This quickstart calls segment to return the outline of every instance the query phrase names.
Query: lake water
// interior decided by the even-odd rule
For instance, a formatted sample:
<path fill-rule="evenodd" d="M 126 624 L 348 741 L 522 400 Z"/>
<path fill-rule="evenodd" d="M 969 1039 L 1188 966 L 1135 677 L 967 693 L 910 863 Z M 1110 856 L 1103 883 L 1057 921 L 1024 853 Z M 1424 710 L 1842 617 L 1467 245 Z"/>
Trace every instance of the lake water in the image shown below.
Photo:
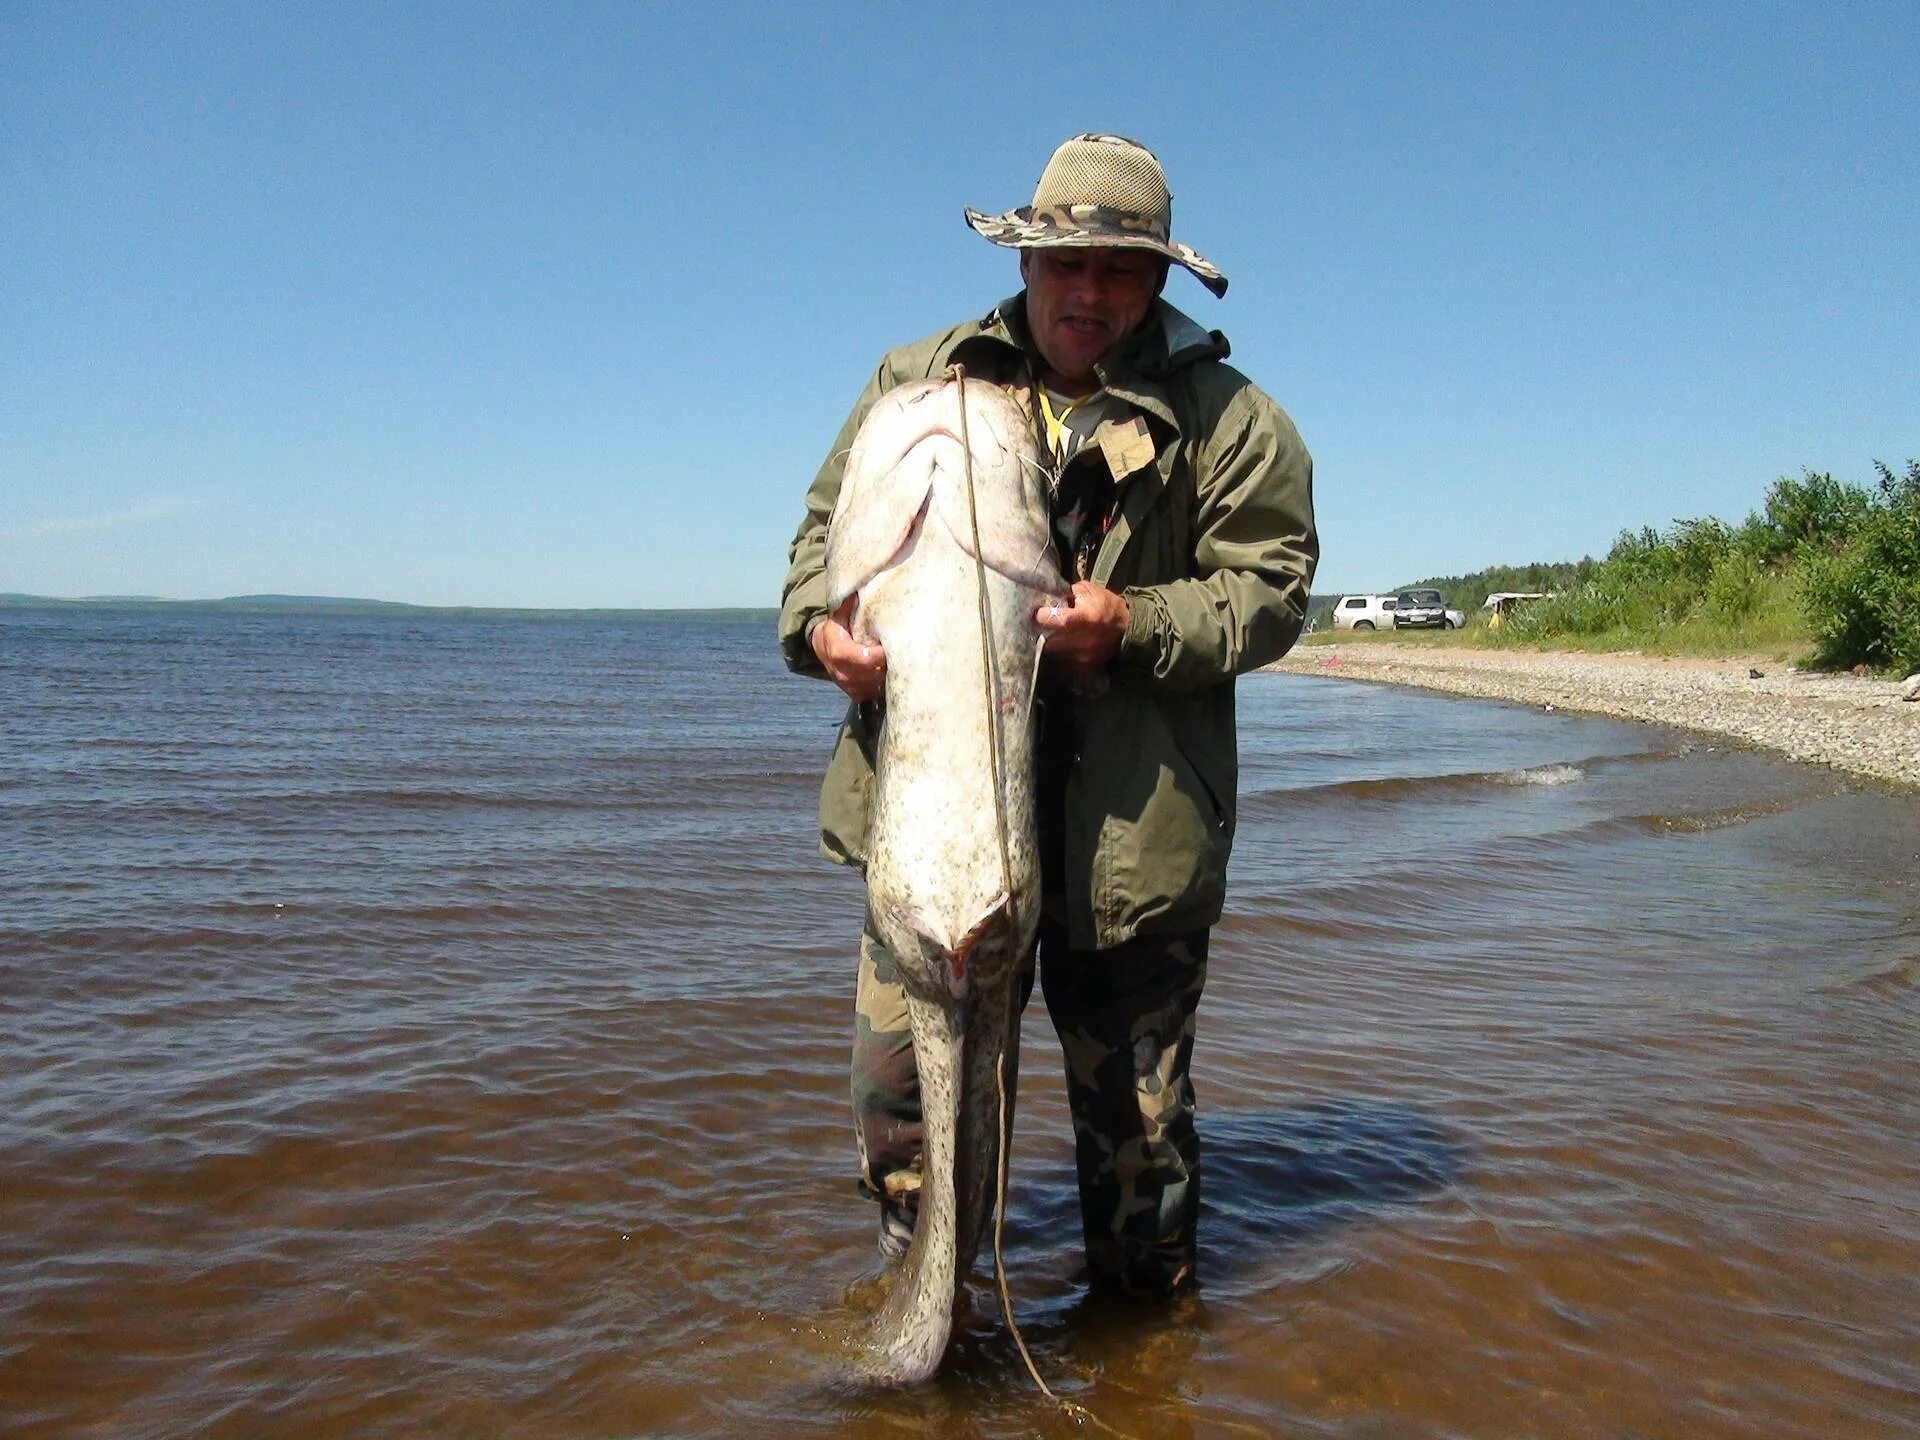
<path fill-rule="evenodd" d="M 866 1393 L 846 1382 L 844 1338 L 872 1299 L 874 1212 L 855 1195 L 845 1083 L 859 886 L 815 854 L 813 801 L 839 709 L 830 687 L 784 674 L 766 624 L 221 614 L 116 607 L 0 610 L 0 1432 L 10 1437 L 834 1436 L 1087 1435 L 1038 1396 L 985 1293 L 937 1382 L 910 1393 Z M 1217 931 L 1195 1065 L 1206 1160 L 1200 1292 L 1168 1309 L 1120 1310 L 1085 1297 L 1058 1055 L 1041 1004 L 1029 1007 L 1005 1256 L 1024 1334 L 1048 1382 L 1125 1436 L 1920 1436 L 1920 798 L 1646 727 L 1300 676 L 1241 681 L 1242 793 L 1229 916 Z"/>

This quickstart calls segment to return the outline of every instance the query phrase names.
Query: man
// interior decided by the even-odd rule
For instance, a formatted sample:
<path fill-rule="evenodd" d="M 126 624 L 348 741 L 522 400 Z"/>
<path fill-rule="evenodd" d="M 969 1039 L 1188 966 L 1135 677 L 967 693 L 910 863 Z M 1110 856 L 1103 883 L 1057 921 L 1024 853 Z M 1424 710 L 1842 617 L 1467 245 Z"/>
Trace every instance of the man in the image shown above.
<path fill-rule="evenodd" d="M 1189 1068 L 1211 927 L 1221 915 L 1235 801 L 1234 677 L 1283 655 L 1299 635 L 1318 549 L 1311 511 L 1311 460 L 1286 414 L 1225 361 L 1228 344 L 1158 298 L 1174 263 L 1219 296 L 1228 288 L 1221 271 L 1171 235 L 1171 199 L 1159 162 L 1135 141 L 1090 133 L 1056 149 L 1028 206 L 996 217 L 967 210 L 968 223 L 989 241 L 1019 250 L 1024 290 L 983 317 L 888 353 L 865 389 L 809 490 L 783 591 L 779 643 L 794 671 L 831 678 L 852 700 L 821 794 L 822 848 L 831 859 L 861 866 L 886 663 L 882 647 L 854 640 L 847 612 L 825 613 L 824 540 L 851 441 L 872 403 L 891 388 L 963 364 L 970 378 L 1006 385 L 1031 412 L 1052 464 L 1052 521 L 1068 599 L 1037 611 L 1046 636 L 1036 757 L 1043 910 L 1037 949 L 1041 986 L 1064 1051 L 1089 1275 L 1131 1294 L 1166 1295 L 1194 1281 L 1199 1160 Z M 852 1085 L 864 1189 L 882 1201 L 881 1251 L 897 1256 L 910 1238 L 919 1162 L 919 1102 L 905 1001 L 893 960 L 868 928 L 861 945 Z"/>

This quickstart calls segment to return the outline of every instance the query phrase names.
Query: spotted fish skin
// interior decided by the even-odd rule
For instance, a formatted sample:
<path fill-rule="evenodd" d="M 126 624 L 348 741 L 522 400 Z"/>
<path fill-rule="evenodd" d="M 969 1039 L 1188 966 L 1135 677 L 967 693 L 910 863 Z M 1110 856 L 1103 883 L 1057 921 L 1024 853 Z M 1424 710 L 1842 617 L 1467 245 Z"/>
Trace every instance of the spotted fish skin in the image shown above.
<path fill-rule="evenodd" d="M 1032 697 L 1040 634 L 1032 612 L 1062 584 L 1050 550 L 1043 473 L 1028 417 L 1003 389 L 983 383 L 946 380 L 907 385 L 881 397 L 857 435 L 828 533 L 826 562 L 830 605 L 856 594 L 855 635 L 884 645 L 887 658 L 885 710 L 878 741 L 866 878 L 871 924 L 900 965 L 914 1038 L 924 1124 L 922 1178 L 915 1234 L 875 1322 L 861 1369 L 884 1383 L 916 1384 L 936 1373 L 947 1347 L 958 1290 L 970 1271 L 993 1208 L 1001 1118 L 996 1071 L 1004 1058 L 1007 1101 L 1012 1104 L 1018 1016 L 1014 989 L 1038 919 L 1038 867 L 1034 831 Z"/>

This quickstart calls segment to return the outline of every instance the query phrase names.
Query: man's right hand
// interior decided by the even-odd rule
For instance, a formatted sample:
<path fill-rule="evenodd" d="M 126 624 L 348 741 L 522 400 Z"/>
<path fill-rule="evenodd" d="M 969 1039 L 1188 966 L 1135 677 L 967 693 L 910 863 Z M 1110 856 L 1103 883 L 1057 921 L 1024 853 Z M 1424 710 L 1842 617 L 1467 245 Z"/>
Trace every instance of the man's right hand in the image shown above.
<path fill-rule="evenodd" d="M 835 612 L 812 627 L 809 636 L 811 648 L 834 683 L 855 702 L 862 702 L 880 698 L 885 689 L 886 659 L 884 648 L 876 642 L 864 642 L 854 637 L 846 623 L 851 617 L 854 600 L 850 596 Z"/>

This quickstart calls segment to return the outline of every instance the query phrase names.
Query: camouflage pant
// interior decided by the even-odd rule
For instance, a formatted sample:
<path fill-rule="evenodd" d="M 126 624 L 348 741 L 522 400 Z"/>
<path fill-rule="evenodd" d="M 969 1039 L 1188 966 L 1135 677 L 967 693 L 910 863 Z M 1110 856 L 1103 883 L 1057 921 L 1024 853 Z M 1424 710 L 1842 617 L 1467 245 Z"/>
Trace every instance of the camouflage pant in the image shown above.
<path fill-rule="evenodd" d="M 1093 1277 L 1139 1294 L 1165 1294 L 1188 1284 L 1194 1273 L 1199 1191 L 1199 1155 L 1189 1068 L 1206 965 L 1208 931 L 1136 939 L 1108 951 L 1073 951 L 1061 927 L 1043 921 L 1037 947 L 1042 990 L 1065 1055 L 1086 1255 Z M 870 931 L 862 939 L 857 995 L 852 1087 L 863 1190 L 882 1201 L 881 1248 L 892 1255 L 906 1248 L 919 1181 L 921 1126 L 918 1086 L 904 994 L 893 957 Z"/>

